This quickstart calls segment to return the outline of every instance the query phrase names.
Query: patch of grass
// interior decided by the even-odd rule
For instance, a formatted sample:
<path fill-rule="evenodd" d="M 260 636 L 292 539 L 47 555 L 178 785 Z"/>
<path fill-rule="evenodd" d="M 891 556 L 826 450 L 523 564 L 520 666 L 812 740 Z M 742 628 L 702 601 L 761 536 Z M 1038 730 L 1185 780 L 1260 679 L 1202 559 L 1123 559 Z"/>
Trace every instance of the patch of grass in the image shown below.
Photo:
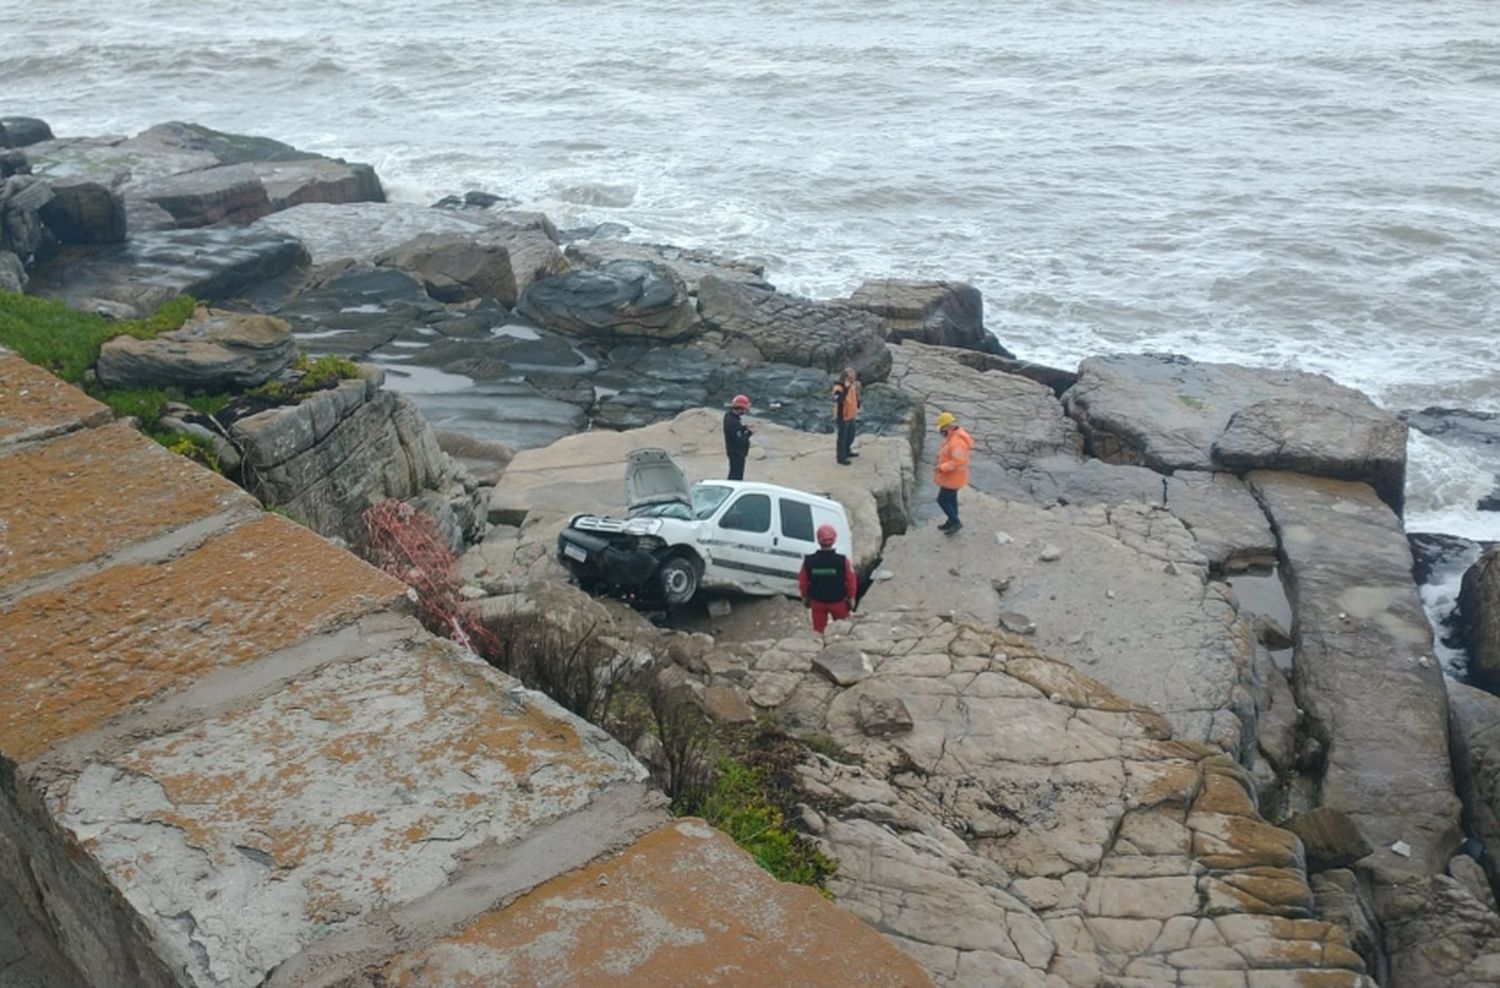
<path fill-rule="evenodd" d="M 206 415 L 217 415 L 235 396 L 228 394 L 198 395 L 186 396 L 180 400 L 200 413 Z"/>
<path fill-rule="evenodd" d="M 116 416 L 121 418 L 134 416 L 147 428 L 155 424 L 160 417 L 166 404 L 173 399 L 166 390 L 158 389 L 115 390 L 91 389 L 94 396 L 113 410 Z"/>
<path fill-rule="evenodd" d="M 181 326 L 191 314 L 195 303 L 191 298 L 183 297 L 170 301 L 147 318 L 113 323 L 96 314 L 75 312 L 59 301 L 0 292 L 0 343 L 30 362 L 46 369 L 65 381 L 81 385 L 87 371 L 96 364 L 101 344 L 121 334 L 147 339 Z"/>
<path fill-rule="evenodd" d="M 314 392 L 334 386 L 341 380 L 357 378 L 360 371 L 354 361 L 334 356 L 310 357 L 304 352 L 299 352 L 288 367 L 299 376 L 292 379 L 277 379 L 250 390 L 247 394 L 285 400 L 299 400 Z"/>
<path fill-rule="evenodd" d="M 778 879 L 823 889 L 827 880 L 836 870 L 836 863 L 818 851 L 813 842 L 788 827 L 781 810 L 768 797 L 769 777 L 768 770 L 725 757 L 718 762 L 712 786 L 697 812 L 709 822 L 726 833 L 751 855 L 760 866 Z"/>
<path fill-rule="evenodd" d="M 210 440 L 192 434 L 179 432 L 157 432 L 153 431 L 146 434 L 172 452 L 189 458 L 219 473 L 223 472 L 219 459 Z"/>
<path fill-rule="evenodd" d="M 1203 400 L 1195 396 L 1184 393 L 1179 393 L 1176 397 L 1179 402 L 1195 410 L 1201 410 L 1205 404 Z"/>

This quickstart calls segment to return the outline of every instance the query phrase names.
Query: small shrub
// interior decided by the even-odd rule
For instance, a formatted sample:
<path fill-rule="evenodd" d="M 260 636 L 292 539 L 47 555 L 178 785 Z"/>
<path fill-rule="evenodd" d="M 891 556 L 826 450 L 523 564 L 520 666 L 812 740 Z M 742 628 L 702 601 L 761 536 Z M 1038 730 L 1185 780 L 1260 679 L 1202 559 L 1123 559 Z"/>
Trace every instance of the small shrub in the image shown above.
<path fill-rule="evenodd" d="M 218 473 L 224 472 L 212 441 L 197 435 L 181 432 L 147 432 L 150 437 L 172 452 L 189 458 Z"/>

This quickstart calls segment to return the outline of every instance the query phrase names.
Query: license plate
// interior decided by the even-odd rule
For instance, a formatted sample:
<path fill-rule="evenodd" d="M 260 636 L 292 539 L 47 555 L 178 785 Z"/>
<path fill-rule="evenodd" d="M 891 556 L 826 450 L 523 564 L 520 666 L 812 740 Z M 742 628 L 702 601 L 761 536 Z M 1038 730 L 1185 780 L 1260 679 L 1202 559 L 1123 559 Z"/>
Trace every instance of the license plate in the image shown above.
<path fill-rule="evenodd" d="M 569 558 L 579 562 L 586 562 L 588 557 L 587 551 L 570 543 L 565 543 L 563 550 L 564 555 Z"/>

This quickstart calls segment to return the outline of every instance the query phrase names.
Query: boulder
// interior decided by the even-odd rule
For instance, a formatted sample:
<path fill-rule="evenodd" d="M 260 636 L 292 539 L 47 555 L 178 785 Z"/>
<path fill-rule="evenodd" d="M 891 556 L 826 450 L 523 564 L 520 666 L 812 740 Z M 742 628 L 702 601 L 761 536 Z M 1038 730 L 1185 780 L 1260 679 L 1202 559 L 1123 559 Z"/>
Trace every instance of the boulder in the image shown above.
<path fill-rule="evenodd" d="M 666 341 L 679 340 L 697 334 L 699 327 L 685 284 L 671 269 L 651 262 L 622 260 L 609 262 L 597 268 L 576 271 L 532 283 L 520 298 L 517 311 L 538 325 L 562 333 L 596 339 L 643 338 Z"/>
<path fill-rule="evenodd" d="M 1366 863 L 1378 876 L 1432 876 L 1442 873 L 1459 838 L 1459 810 L 1448 753 L 1447 706 L 1442 670 L 1432 659 L 1432 633 L 1411 575 L 1412 560 L 1400 519 L 1367 484 L 1257 471 L 1248 477 L 1278 533 L 1294 615 L 1293 684 L 1308 734 L 1327 754 L 1312 771 L 1321 805 L 1346 813 L 1376 852 Z M 1399 841 L 1409 846 L 1409 858 L 1388 850 Z"/>
<path fill-rule="evenodd" d="M 598 430 L 567 437 L 544 448 L 519 451 L 493 490 L 490 518 L 515 523 L 538 511 L 562 519 L 573 512 L 624 513 L 624 474 L 626 453 L 635 448 L 654 447 L 665 448 L 675 456 L 691 481 L 724 476 L 722 413 L 699 408 L 649 427 L 618 433 Z M 864 439 L 861 457 L 848 467 L 839 467 L 831 453 L 831 437 L 805 434 L 760 421 L 755 434 L 746 478 L 824 494 L 842 502 L 851 515 L 856 566 L 867 569 L 879 555 L 884 535 L 903 530 L 909 514 L 912 479 L 909 448 L 904 441 L 885 438 Z"/>
<path fill-rule="evenodd" d="M 589 239 L 583 243 L 570 243 L 565 255 L 579 267 L 600 268 L 613 261 L 626 260 L 657 264 L 669 268 L 682 280 L 690 294 L 696 294 L 702 278 L 711 275 L 727 281 L 770 291 L 774 287 L 765 280 L 765 266 L 758 261 L 736 258 L 709 251 L 656 244 L 640 244 L 608 239 Z"/>
<path fill-rule="evenodd" d="M 107 387 L 128 389 L 178 387 L 187 392 L 223 393 L 257 387 L 283 371 L 295 356 L 296 346 L 287 323 L 273 317 L 214 311 L 200 307 L 181 328 L 146 340 L 122 334 L 104 343 L 97 362 L 99 381 Z"/>
<path fill-rule="evenodd" d="M 1369 402 L 1348 400 L 1331 403 L 1320 400 L 1298 400 L 1281 397 L 1249 405 L 1235 412 L 1213 446 L 1214 458 L 1231 470 L 1268 469 L 1367 482 L 1399 513 L 1404 503 L 1406 455 L 1406 427 L 1400 420 Z"/>
<path fill-rule="evenodd" d="M 1362 394 L 1318 374 L 1198 362 L 1176 355 L 1142 354 L 1088 358 L 1080 366 L 1080 378 L 1063 398 L 1068 411 L 1080 424 L 1092 455 L 1109 462 L 1140 464 L 1160 471 L 1282 468 L 1371 483 L 1399 510 L 1405 455 L 1403 426 Z"/>
<path fill-rule="evenodd" d="M 1500 985 L 1500 916 L 1446 874 L 1430 878 L 1377 882 L 1373 891 L 1375 910 L 1381 921 L 1389 973 L 1386 984 L 1400 988 L 1495 988 Z"/>
<path fill-rule="evenodd" d="M 53 194 L 50 184 L 34 176 L 18 173 L 0 181 L 0 249 L 15 254 L 28 264 L 46 243 L 47 230 L 38 213 L 50 202 Z"/>
<path fill-rule="evenodd" d="M 1493 887 L 1500 888 L 1500 698 L 1476 688 L 1451 681 L 1448 686 L 1451 739 L 1456 782 L 1470 833 L 1484 844 L 1483 865 Z"/>
<path fill-rule="evenodd" d="M 1184 526 L 1167 511 L 1140 505 L 1042 510 L 1023 503 L 999 501 L 974 491 L 959 497 L 965 528 L 952 538 L 928 526 L 888 540 L 880 565 L 894 576 L 871 586 L 860 605 L 867 611 L 903 607 L 956 616 L 988 628 L 998 627 L 1003 612 L 1016 611 L 1036 626 L 1027 642 L 1078 667 L 1128 698 L 1160 711 L 1182 738 L 1214 745 L 1247 761 L 1254 733 L 1252 633 L 1221 584 L 1208 581 L 1207 563 Z"/>
<path fill-rule="evenodd" d="M 569 268 L 554 242 L 538 231 L 495 227 L 470 234 L 422 234 L 375 257 L 375 263 L 412 273 L 421 279 L 430 297 L 444 303 L 464 302 L 476 298 L 491 298 L 510 308 L 536 280 L 563 274 Z"/>
<path fill-rule="evenodd" d="M 721 334 L 729 347 L 744 347 L 752 359 L 817 368 L 833 375 L 852 365 L 864 382 L 885 381 L 891 370 L 891 352 L 881 337 L 878 318 L 869 312 L 844 304 L 811 300 L 760 289 L 709 275 L 700 280 L 698 291 L 698 314 L 707 327 Z"/>
<path fill-rule="evenodd" d="M 411 499 L 426 490 L 442 488 L 448 476 L 447 464 L 427 423 L 410 400 L 380 388 L 381 376 L 376 372 L 367 378 L 342 381 L 334 388 L 313 393 L 298 403 L 275 408 L 238 420 L 230 428 L 232 437 L 244 452 L 244 486 L 254 494 L 322 534 L 355 541 L 364 533 L 359 513 L 382 498 Z"/>
<path fill-rule="evenodd" d="M 1488 549 L 1463 575 L 1458 604 L 1460 637 L 1469 652 L 1471 668 L 1476 679 L 1489 684 L 1500 684 L 1500 545 Z"/>
<path fill-rule="evenodd" d="M 164 302 L 184 293 L 207 303 L 233 298 L 247 286 L 272 278 L 308 260 L 300 244 L 292 238 L 251 229 L 217 228 L 196 230 L 158 231 L 132 235 L 128 241 L 79 256 L 63 255 L 43 263 L 33 273 L 33 293 L 61 299 L 76 309 L 93 310 L 103 303 L 121 314 L 140 315 L 154 310 Z"/>
<path fill-rule="evenodd" d="M 52 182 L 52 199 L 40 209 L 40 217 L 59 242 L 65 244 L 105 244 L 122 242 L 126 236 L 126 210 L 123 198 L 113 190 L 96 182 L 77 180 L 62 180 Z"/>
<path fill-rule="evenodd" d="M 1038 459 L 1052 457 L 1077 463 L 1082 449 L 1082 436 L 1049 389 L 1029 379 L 998 371 L 973 369 L 960 359 L 965 351 L 908 342 L 892 348 L 891 382 L 923 404 L 926 425 L 930 429 L 938 413 L 949 410 L 976 441 L 971 458 L 970 484 L 980 490 L 1017 493 L 1011 472 L 1024 470 Z M 924 480 L 930 476 L 939 444 L 933 433 L 924 437 L 918 470 Z"/>
<path fill-rule="evenodd" d="M 0 118 L 0 147 L 11 148 L 20 148 L 53 139 L 53 134 L 48 125 L 40 119 L 28 117 L 11 116 Z"/>
<path fill-rule="evenodd" d="M 0 179 L 8 178 L 14 175 L 31 175 L 31 167 L 28 159 L 24 152 L 17 150 L 0 151 Z"/>
<path fill-rule="evenodd" d="M 19 257 L 9 250 L 0 250 L 0 291 L 19 293 L 24 290 L 29 280 L 26 270 Z"/>
<path fill-rule="evenodd" d="M 942 346 L 994 352 L 1003 349 L 983 327 L 983 300 L 977 288 L 961 282 L 896 279 L 866 280 L 850 297 L 849 304 L 874 313 L 881 318 L 881 333 L 884 338 L 898 342 L 912 340 Z"/>
<path fill-rule="evenodd" d="M 179 173 L 142 182 L 133 182 L 126 187 L 126 196 L 145 201 L 169 213 L 177 227 L 190 228 L 223 222 L 246 223 L 280 210 L 307 203 L 384 202 L 384 190 L 370 165 L 318 157 L 309 157 L 297 160 L 247 161 Z"/>

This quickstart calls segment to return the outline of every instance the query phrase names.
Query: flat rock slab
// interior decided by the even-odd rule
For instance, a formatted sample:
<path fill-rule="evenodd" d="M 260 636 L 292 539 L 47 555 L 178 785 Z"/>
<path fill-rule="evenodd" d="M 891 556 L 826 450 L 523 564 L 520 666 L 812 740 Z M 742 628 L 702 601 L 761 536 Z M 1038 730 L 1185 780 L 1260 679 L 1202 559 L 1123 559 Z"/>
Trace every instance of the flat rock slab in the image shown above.
<path fill-rule="evenodd" d="M 406 586 L 363 564 L 303 527 L 270 515 L 214 538 L 179 558 L 153 563 L 116 565 L 59 589 L 32 593 L 0 611 L 5 642 L 4 675 L 13 687 L 0 694 L 0 752 L 13 763 L 29 762 L 59 742 L 85 732 L 164 693 L 183 689 L 216 670 L 246 664 L 319 632 L 335 628 L 404 597 Z"/>
<path fill-rule="evenodd" d="M 252 229 L 226 227 L 194 230 L 166 230 L 135 234 L 127 242 L 77 256 L 65 255 L 41 266 L 33 274 L 31 293 L 61 299 L 74 308 L 89 310 L 106 307 L 115 315 L 139 315 L 153 311 L 164 302 L 184 293 L 205 302 L 221 301 L 258 282 L 273 278 L 308 259 L 300 243 L 291 237 Z"/>
<path fill-rule="evenodd" d="M 625 457 L 633 448 L 664 447 L 678 459 L 690 481 L 723 477 L 727 467 L 723 452 L 722 414 L 698 408 L 651 427 L 620 433 L 594 431 L 564 438 L 548 447 L 518 452 L 496 486 L 491 499 L 491 515 L 514 521 L 532 512 L 561 516 L 584 511 L 623 514 Z M 869 562 L 877 555 L 885 532 L 904 529 L 912 483 L 909 446 L 899 439 L 868 437 L 860 440 L 861 457 L 846 467 L 835 463 L 832 436 L 810 435 L 763 422 L 757 425 L 746 477 L 832 497 L 850 511 L 857 561 Z"/>
<path fill-rule="evenodd" d="M 125 334 L 103 343 L 95 369 L 102 384 L 115 388 L 153 388 L 178 387 L 188 392 L 201 391 L 212 393 L 237 392 L 263 384 L 289 366 L 297 350 L 287 322 L 270 316 L 221 312 L 201 308 L 179 329 L 145 340 Z"/>
<path fill-rule="evenodd" d="M 1374 405 L 1366 396 L 1318 374 L 1198 362 L 1174 355 L 1140 354 L 1089 358 L 1081 364 L 1078 382 L 1063 396 L 1069 412 L 1081 425 L 1092 455 L 1110 462 L 1138 464 L 1162 471 L 1269 468 L 1370 481 L 1399 509 L 1400 483 L 1405 467 L 1405 429 L 1398 419 Z"/>
<path fill-rule="evenodd" d="M 0 349 L 0 449 L 12 444 L 46 438 L 81 428 L 102 425 L 112 420 L 113 414 L 107 407 L 8 351 Z"/>
<path fill-rule="evenodd" d="M 857 986 L 918 986 L 930 983 L 916 963 L 849 913 L 822 908 L 817 893 L 806 887 L 776 882 L 721 833 L 698 820 L 682 820 L 644 837 L 618 856 L 540 886 L 508 909 L 484 915 L 455 936 L 397 958 L 380 969 L 381 982 L 395 988 L 457 988 L 462 985 L 603 984 L 641 986 L 672 984 L 755 984 Z"/>
<path fill-rule="evenodd" d="M 1164 507 L 1191 531 L 1199 548 L 1216 572 L 1232 572 L 1273 565 L 1277 544 L 1266 515 L 1247 485 L 1234 474 L 1181 471 L 1170 476 L 1142 467 L 1060 455 L 1038 459 L 1012 474 L 1014 482 L 1000 490 L 1008 498 L 1029 500 L 1039 505 L 1119 505 L 1130 503 Z"/>
<path fill-rule="evenodd" d="M 126 197 L 144 200 L 169 213 L 177 227 L 190 228 L 222 222 L 246 223 L 279 210 L 306 203 L 383 202 L 385 192 L 370 165 L 354 164 L 328 158 L 309 158 L 294 161 L 244 162 L 185 172 L 126 185 Z"/>
<path fill-rule="evenodd" d="M 836 689 L 809 661 L 805 637 L 760 644 L 745 682 L 753 695 L 781 697 L 769 706 L 784 723 L 802 724 L 840 747 L 841 758 L 806 758 L 796 773 L 815 809 L 806 818 L 840 868 L 828 884 L 837 901 L 896 941 L 942 986 L 991 984 L 1031 988 L 1095 985 L 1313 985 L 1370 988 L 1340 928 L 1309 917 L 1312 903 L 1295 838 L 1256 816 L 1249 778 L 1231 759 L 1202 744 L 1171 738 L 1163 718 L 1017 638 L 916 610 L 870 610 L 869 599 L 837 644 L 867 654 L 871 672 L 856 684 Z M 885 720 L 871 713 L 897 697 L 908 716 Z"/>
<path fill-rule="evenodd" d="M 999 350 L 998 344 L 983 327 L 983 303 L 981 293 L 971 285 L 960 282 L 905 279 L 874 279 L 866 281 L 852 293 L 848 302 L 882 317 L 882 335 L 890 341 L 916 340 L 936 345 L 977 350 Z"/>
<path fill-rule="evenodd" d="M 1441 874 L 1460 836 L 1448 745 L 1446 694 L 1440 664 L 1432 659 L 1432 632 L 1412 578 L 1412 558 L 1400 519 L 1366 484 L 1257 471 L 1248 477 L 1279 533 L 1294 614 L 1294 690 L 1315 734 L 1327 746 L 1327 762 L 1320 782 L 1321 804 L 1346 813 L 1377 852 L 1368 862 L 1381 875 Z M 1388 850 L 1399 840 L 1411 848 L 1410 858 Z"/>
<path fill-rule="evenodd" d="M 302 948 L 375 911 L 408 904 L 443 887 L 466 855 L 484 846 L 509 844 L 586 807 L 604 788 L 637 781 L 645 772 L 623 748 L 596 729 L 581 727 L 552 703 L 445 643 L 431 642 L 329 666 L 256 704 L 141 743 L 47 788 L 47 805 L 137 911 L 161 955 L 193 985 L 250 988 Z"/>
<path fill-rule="evenodd" d="M 170 452 L 125 424 L 71 434 L 0 457 L 0 531 L 5 537 L 0 553 L 0 579 L 9 591 L 21 583 L 63 571 L 215 516 L 246 517 L 260 509 L 258 503 L 235 484 Z M 131 470 L 121 471 L 120 463 L 131 463 Z"/>
<path fill-rule="evenodd" d="M 1034 647 L 1070 662 L 1127 697 L 1164 713 L 1180 737 L 1215 744 L 1236 755 L 1245 739 L 1239 714 L 1247 715 L 1253 637 L 1249 625 L 1237 615 L 1222 585 L 1208 581 L 1206 562 L 1183 525 L 1167 511 L 1140 506 L 1040 509 L 967 491 L 959 498 L 965 529 L 951 538 L 928 526 L 888 541 L 880 565 L 895 575 L 870 587 L 861 606 L 867 609 L 905 607 L 955 615 L 997 629 L 1003 612 L 1017 612 L 1035 624 Z"/>

